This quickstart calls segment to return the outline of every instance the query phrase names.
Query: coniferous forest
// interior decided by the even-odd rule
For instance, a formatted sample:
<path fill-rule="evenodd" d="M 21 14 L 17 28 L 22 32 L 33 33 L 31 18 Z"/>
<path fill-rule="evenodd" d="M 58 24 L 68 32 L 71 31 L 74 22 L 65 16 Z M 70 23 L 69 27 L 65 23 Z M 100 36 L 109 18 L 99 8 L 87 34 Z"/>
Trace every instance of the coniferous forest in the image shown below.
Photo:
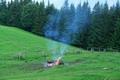
<path fill-rule="evenodd" d="M 114 5 L 110 7 L 109 6 L 107 3 L 103 4 L 102 4 L 98 2 L 95 5 L 93 9 L 91 9 L 88 2 L 84 2 L 83 4 L 79 3 L 80 4 L 76 7 L 75 8 L 74 4 L 68 4 L 68 0 L 66 0 L 63 6 L 59 9 L 55 8 L 53 4 L 49 4 L 51 3 L 48 1 L 48 5 L 46 7 L 44 0 L 42 2 L 38 2 L 30 0 L 16 0 L 8 2 L 5 0 L 0 0 L 0 24 L 2 25 L 13 26 L 35 34 L 38 35 L 52 39 L 58 41 L 62 42 L 78 47 L 85 49 L 90 48 L 94 48 L 92 47 L 99 48 L 109 48 L 120 51 L 120 5 L 119 1 Z M 67 36 L 71 36 L 70 39 L 62 40 L 59 38 L 60 35 L 64 35 L 65 32 Z M 55 31 L 57 30 L 57 32 L 55 32 L 46 35 L 46 31 L 48 30 Z M 59 36 L 56 37 L 57 33 L 59 33 Z"/>

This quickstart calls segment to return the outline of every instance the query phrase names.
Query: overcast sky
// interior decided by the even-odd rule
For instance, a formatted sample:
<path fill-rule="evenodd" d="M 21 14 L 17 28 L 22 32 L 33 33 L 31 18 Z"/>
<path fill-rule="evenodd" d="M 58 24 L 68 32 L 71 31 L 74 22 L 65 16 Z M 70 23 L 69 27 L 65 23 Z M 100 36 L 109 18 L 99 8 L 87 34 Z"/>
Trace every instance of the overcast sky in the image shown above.
<path fill-rule="evenodd" d="M 75 6 L 79 3 L 81 2 L 82 4 L 84 1 L 88 1 L 91 7 L 94 8 L 92 7 L 96 4 L 95 3 L 99 1 L 99 2 L 104 3 L 107 1 L 107 2 L 109 5 L 110 6 L 116 3 L 118 1 L 116 0 L 68 0 L 71 5 L 71 3 L 75 4 Z M 55 6 L 55 7 L 59 9 L 63 4 L 65 0 L 49 0 L 51 4 L 52 2 Z M 47 5 L 48 0 L 44 0 Z M 42 0 L 34 0 L 37 1 L 44 1 Z M 11 0 L 7 0 L 9 1 Z M 120 1 L 120 0 L 119 0 L 119 1 Z"/>
<path fill-rule="evenodd" d="M 68 0 L 70 4 L 72 3 L 76 5 L 81 2 L 82 4 L 84 1 L 88 1 L 91 7 L 92 7 L 96 4 L 95 3 L 99 1 L 99 2 L 104 3 L 107 1 L 107 2 L 109 5 L 110 6 L 116 3 L 117 1 L 118 0 Z M 50 0 L 51 3 L 54 3 L 55 7 L 60 8 L 63 4 L 65 0 Z M 44 0 L 46 4 L 48 1 L 48 0 Z M 35 0 L 38 1 L 43 1 L 41 0 Z"/>

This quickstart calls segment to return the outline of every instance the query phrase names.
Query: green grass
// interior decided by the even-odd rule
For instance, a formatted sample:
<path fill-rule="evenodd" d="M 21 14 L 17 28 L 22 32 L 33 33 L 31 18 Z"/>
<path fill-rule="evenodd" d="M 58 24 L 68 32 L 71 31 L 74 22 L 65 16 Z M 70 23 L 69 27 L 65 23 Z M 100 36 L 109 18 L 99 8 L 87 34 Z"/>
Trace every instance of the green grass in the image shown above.
<path fill-rule="evenodd" d="M 114 52 L 91 52 L 80 49 L 70 46 L 60 43 L 41 37 L 39 37 L 28 32 L 12 27 L 0 26 L 0 80 L 120 80 L 120 53 Z M 66 47 L 66 53 L 64 57 L 63 58 L 64 63 L 65 61 L 65 65 L 63 66 L 58 66 L 51 68 L 43 68 L 42 62 L 43 64 L 46 60 L 46 59 L 51 59 L 52 53 L 53 52 L 58 52 L 59 50 L 59 48 L 63 48 Z M 21 56 L 25 59 L 23 59 L 19 60 L 18 57 Z M 47 57 L 45 58 L 44 56 L 48 56 Z"/>

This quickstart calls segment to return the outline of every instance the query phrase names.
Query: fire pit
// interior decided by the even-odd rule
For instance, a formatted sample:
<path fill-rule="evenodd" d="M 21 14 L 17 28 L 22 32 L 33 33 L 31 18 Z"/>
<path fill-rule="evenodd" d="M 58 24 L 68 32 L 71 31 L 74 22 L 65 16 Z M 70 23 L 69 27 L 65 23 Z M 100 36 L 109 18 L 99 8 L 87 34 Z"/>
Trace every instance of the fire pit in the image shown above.
<path fill-rule="evenodd" d="M 64 64 L 62 60 L 61 61 L 61 57 L 60 56 L 57 60 L 51 61 L 47 61 L 47 64 L 46 62 L 45 67 L 51 67 L 59 65 L 63 65 Z"/>

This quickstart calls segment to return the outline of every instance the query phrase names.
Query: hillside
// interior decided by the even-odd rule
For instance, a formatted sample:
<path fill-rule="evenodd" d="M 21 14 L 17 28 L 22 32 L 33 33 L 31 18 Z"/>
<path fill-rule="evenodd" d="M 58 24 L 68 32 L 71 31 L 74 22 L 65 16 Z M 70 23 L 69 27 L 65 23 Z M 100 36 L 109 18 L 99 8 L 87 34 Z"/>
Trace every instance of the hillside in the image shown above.
<path fill-rule="evenodd" d="M 0 27 L 0 80 L 120 80 L 120 58 L 120 54 L 116 52 L 90 52 L 86 51 L 67 45 L 60 43 L 41 37 L 37 36 L 19 29 L 13 27 L 1 26 Z M 51 68 L 44 68 L 42 64 L 47 60 L 51 59 L 52 57 L 52 53 L 54 52 L 58 52 L 60 48 L 66 50 L 64 55 L 63 60 L 65 64 L 64 66 L 58 66 Z"/>
<path fill-rule="evenodd" d="M 4 55 L 4 58 L 8 58 L 7 59 L 13 56 L 14 55 L 21 53 L 29 53 L 29 55 L 25 54 L 28 56 L 32 55 L 33 58 L 33 54 L 36 58 L 38 55 L 38 53 L 43 51 L 44 52 L 51 50 L 53 49 L 51 48 L 53 44 L 54 45 L 55 45 L 53 48 L 54 49 L 54 47 L 67 46 L 68 45 L 64 45 L 60 43 L 46 39 L 42 37 L 39 37 L 28 32 L 26 32 L 22 30 L 16 28 L 3 26 L 0 26 L 0 46 L 3 46 L 1 47 L 0 48 L 0 55 L 1 53 L 0 59 L 2 59 Z"/>

